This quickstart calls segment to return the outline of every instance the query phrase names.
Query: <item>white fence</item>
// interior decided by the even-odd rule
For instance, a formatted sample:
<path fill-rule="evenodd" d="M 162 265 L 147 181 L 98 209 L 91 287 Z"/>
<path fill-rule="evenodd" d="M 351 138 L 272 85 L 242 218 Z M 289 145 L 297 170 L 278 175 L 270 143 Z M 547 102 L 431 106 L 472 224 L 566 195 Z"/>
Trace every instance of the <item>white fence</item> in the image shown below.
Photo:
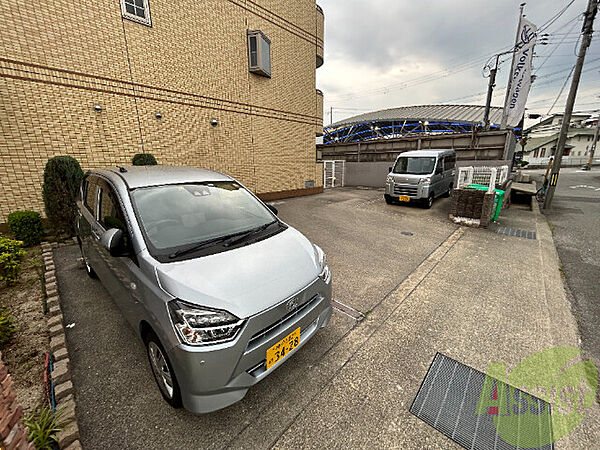
<path fill-rule="evenodd" d="M 473 167 L 472 165 L 458 168 L 457 188 L 462 188 L 470 184 L 476 184 L 488 186 L 488 192 L 494 190 L 496 186 L 504 183 L 507 179 L 509 170 L 508 166 L 491 167 L 485 166 Z"/>
<path fill-rule="evenodd" d="M 345 161 L 341 160 L 327 160 L 323 161 L 324 165 L 323 170 L 323 184 L 324 188 L 340 187 L 344 187 L 345 167 Z"/>
<path fill-rule="evenodd" d="M 582 166 L 588 163 L 589 157 L 590 156 L 582 157 L 563 156 L 561 163 L 561 167 L 577 167 Z M 542 158 L 524 157 L 523 160 L 529 162 L 529 166 L 547 166 L 550 158 Z M 594 158 L 593 164 L 600 164 L 600 158 Z"/>

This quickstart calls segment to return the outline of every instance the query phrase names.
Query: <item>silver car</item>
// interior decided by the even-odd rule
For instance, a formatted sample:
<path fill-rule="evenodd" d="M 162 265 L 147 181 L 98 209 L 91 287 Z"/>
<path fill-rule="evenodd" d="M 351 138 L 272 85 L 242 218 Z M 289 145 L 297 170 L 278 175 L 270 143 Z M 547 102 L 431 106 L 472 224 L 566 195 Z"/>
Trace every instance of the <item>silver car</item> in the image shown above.
<path fill-rule="evenodd" d="M 213 171 L 181 167 L 143 166 L 110 168 L 88 172 L 82 183 L 77 224 L 78 238 L 87 273 L 100 279 L 146 347 L 152 371 L 164 399 L 174 407 L 182 406 L 195 413 L 206 413 L 223 408 L 243 398 L 249 388 L 267 376 L 296 352 L 320 329 L 327 325 L 331 316 L 331 276 L 324 252 L 296 230 L 278 219 L 276 208 L 266 205 L 233 178 Z"/>
<path fill-rule="evenodd" d="M 436 197 L 443 196 L 449 196 L 452 190 L 455 172 L 456 154 L 454 150 L 448 149 L 446 150 L 423 150 L 403 152 L 398 157 L 393 166 L 389 168 L 389 173 L 386 179 L 385 192 L 384 196 L 387 203 L 391 204 L 397 202 L 420 202 L 427 208 L 431 208 Z"/>

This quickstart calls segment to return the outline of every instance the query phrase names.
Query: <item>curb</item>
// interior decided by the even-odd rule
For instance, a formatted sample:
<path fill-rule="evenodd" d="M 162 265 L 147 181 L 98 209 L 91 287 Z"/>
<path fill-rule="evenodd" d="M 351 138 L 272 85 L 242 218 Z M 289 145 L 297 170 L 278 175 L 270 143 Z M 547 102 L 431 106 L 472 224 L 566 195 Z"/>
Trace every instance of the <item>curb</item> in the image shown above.
<path fill-rule="evenodd" d="M 45 268 L 44 276 L 47 299 L 47 318 L 50 335 L 50 349 L 54 362 L 54 367 L 51 376 L 54 386 L 54 396 L 57 408 L 63 411 L 64 427 L 57 435 L 58 445 L 60 449 L 76 450 L 81 448 L 79 431 L 76 414 L 76 405 L 71 377 L 69 354 L 66 345 L 66 338 L 54 263 L 53 254 L 54 249 L 77 243 L 74 238 L 72 243 L 53 243 L 43 242 L 41 246 L 42 250 L 42 258 Z"/>

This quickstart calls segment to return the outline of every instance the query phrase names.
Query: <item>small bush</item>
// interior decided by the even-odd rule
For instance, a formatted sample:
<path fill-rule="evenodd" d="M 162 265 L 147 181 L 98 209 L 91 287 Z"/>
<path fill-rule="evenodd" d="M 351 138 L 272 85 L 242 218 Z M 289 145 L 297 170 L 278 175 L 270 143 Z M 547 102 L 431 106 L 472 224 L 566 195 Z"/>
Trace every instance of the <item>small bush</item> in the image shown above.
<path fill-rule="evenodd" d="M 29 429 L 29 440 L 34 444 L 36 449 L 41 450 L 51 450 L 58 447 L 58 441 L 56 435 L 63 429 L 66 424 L 63 418 L 63 413 L 59 410 L 53 412 L 49 407 L 45 406 L 24 419 L 24 423 Z"/>
<path fill-rule="evenodd" d="M 21 267 L 21 259 L 26 253 L 22 248 L 23 242 L 5 238 L 0 236 L 0 282 L 4 281 L 10 284 L 18 279 L 18 275 Z"/>
<path fill-rule="evenodd" d="M 28 247 L 39 244 L 42 238 L 43 232 L 41 218 L 39 213 L 32 211 L 16 211 L 8 214 L 8 229 L 14 235 L 17 240 L 23 241 L 24 245 Z"/>
<path fill-rule="evenodd" d="M 521 161 L 521 163 L 520 163 L 522 167 L 524 167 L 528 165 L 529 163 L 529 161 Z"/>
<path fill-rule="evenodd" d="M 0 350 L 4 348 L 8 342 L 10 342 L 12 336 L 16 330 L 14 323 L 13 317 L 7 312 L 6 308 L 0 306 Z"/>
<path fill-rule="evenodd" d="M 135 166 L 153 165 L 157 165 L 157 161 L 153 155 L 148 153 L 141 153 L 135 155 L 132 160 L 132 164 Z"/>
<path fill-rule="evenodd" d="M 67 232 L 70 236 L 74 234 L 75 219 L 77 214 L 77 209 L 76 202 L 78 197 L 80 186 L 83 176 L 83 172 L 78 161 L 70 156 L 57 156 L 48 160 L 44 173 L 43 198 L 47 217 L 55 231 L 60 232 Z"/>

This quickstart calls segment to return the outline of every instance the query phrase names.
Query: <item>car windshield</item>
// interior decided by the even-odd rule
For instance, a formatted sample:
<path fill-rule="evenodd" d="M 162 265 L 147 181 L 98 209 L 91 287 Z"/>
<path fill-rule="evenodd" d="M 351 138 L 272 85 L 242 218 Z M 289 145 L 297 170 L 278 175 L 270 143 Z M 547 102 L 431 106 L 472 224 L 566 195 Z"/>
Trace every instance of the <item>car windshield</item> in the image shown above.
<path fill-rule="evenodd" d="M 399 157 L 393 169 L 393 173 L 402 174 L 424 175 L 432 173 L 435 166 L 436 158 L 434 157 Z"/>
<path fill-rule="evenodd" d="M 209 182 L 205 183 L 170 185 L 135 189 L 131 194 L 136 207 L 139 221 L 151 245 L 160 252 L 227 236 L 260 227 L 274 221 L 274 217 L 269 210 L 244 188 L 235 182 Z"/>

